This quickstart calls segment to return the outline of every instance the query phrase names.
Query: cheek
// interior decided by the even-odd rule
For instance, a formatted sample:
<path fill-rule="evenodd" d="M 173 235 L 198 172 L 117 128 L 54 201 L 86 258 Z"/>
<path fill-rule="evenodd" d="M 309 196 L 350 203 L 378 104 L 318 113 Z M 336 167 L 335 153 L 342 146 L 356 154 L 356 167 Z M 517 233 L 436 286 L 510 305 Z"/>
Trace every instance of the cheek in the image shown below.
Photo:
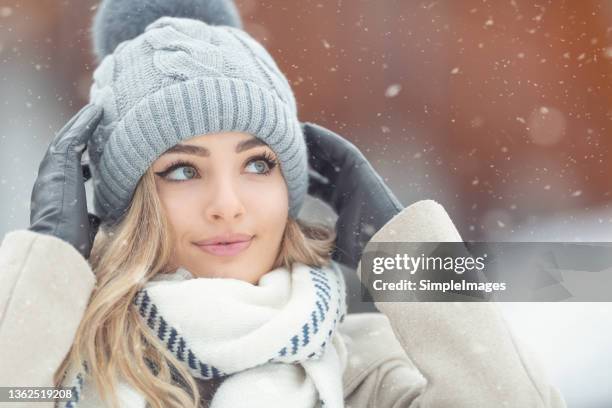
<path fill-rule="evenodd" d="M 261 185 L 256 188 L 249 189 L 249 197 L 245 199 L 249 202 L 248 211 L 256 218 L 259 225 L 271 230 L 283 230 L 288 216 L 288 193 L 286 185 L 282 177 L 278 183 L 272 183 Z"/>
<path fill-rule="evenodd" d="M 190 194 L 188 189 L 167 189 L 158 187 L 158 194 L 166 215 L 167 219 L 175 233 L 182 236 L 182 232 L 186 231 L 193 225 L 194 213 L 197 209 L 197 199 L 195 194 Z"/>

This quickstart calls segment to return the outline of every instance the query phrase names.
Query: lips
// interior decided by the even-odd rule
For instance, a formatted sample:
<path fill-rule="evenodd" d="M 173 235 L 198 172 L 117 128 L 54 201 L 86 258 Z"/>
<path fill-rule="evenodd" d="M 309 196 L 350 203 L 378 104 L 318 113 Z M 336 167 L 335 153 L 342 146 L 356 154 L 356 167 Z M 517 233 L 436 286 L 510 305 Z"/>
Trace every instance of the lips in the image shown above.
<path fill-rule="evenodd" d="M 228 233 L 226 234 L 220 235 L 207 239 L 200 241 L 194 243 L 199 246 L 200 246 L 237 243 L 250 241 L 253 236 L 245 234 L 237 233 Z"/>
<path fill-rule="evenodd" d="M 235 241 L 231 243 L 225 244 L 208 244 L 204 245 L 196 244 L 198 248 L 210 254 L 220 256 L 233 256 L 238 254 L 247 249 L 250 245 L 252 241 L 252 237 L 245 241 Z"/>

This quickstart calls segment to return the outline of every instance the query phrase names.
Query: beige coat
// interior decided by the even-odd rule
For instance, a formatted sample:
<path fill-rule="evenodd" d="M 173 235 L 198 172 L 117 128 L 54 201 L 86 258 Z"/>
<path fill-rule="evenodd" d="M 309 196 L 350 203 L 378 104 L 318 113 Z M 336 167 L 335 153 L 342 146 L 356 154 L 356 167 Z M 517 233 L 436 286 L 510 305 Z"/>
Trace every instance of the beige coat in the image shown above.
<path fill-rule="evenodd" d="M 349 314 L 338 330 L 346 340 L 349 356 L 348 365 L 343 377 L 346 408 L 455 407 L 495 408 L 500 407 L 566 407 L 560 394 L 548 381 L 543 371 L 514 336 L 495 303 L 453 303 L 377 302 L 376 306 L 382 313 Z M 0 386 L 52 386 L 53 373 L 67 354 L 95 283 L 95 278 L 87 262 L 72 246 L 57 238 L 23 230 L 7 233 L 0 247 Z M 377 232 L 371 241 L 459 241 L 460 237 L 443 208 L 430 199 L 407 207 Z M 26 407 L 23 403 L 0 403 L 0 407 Z M 31 404 L 40 408 L 52 408 L 53 402 Z M 84 400 L 80 407 L 92 407 Z"/>

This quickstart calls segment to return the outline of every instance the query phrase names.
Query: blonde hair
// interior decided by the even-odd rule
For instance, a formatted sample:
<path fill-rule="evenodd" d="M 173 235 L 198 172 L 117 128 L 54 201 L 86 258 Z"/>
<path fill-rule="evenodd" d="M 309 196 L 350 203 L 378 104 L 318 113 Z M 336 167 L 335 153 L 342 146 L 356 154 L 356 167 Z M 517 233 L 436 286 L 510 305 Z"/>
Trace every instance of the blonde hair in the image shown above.
<path fill-rule="evenodd" d="M 96 276 L 97 282 L 76 333 L 72 348 L 54 375 L 54 381 L 57 387 L 61 386 L 66 370 L 70 367 L 80 367 L 84 359 L 89 366 L 86 380 L 92 381 L 104 402 L 118 408 L 116 386 L 120 377 L 143 394 L 152 408 L 181 407 L 198 407 L 200 396 L 197 385 L 189 372 L 144 323 L 132 301 L 137 292 L 155 275 L 164 272 L 169 263 L 173 249 L 173 241 L 168 233 L 170 227 L 157 194 L 153 172 L 150 167 L 138 184 L 125 217 L 114 227 L 102 225 L 96 237 L 89 261 Z M 309 265 L 324 266 L 329 264 L 336 236 L 334 229 L 321 224 L 315 224 L 289 218 L 283 236 L 279 253 L 273 267 L 284 266 L 289 268 L 294 261 Z M 182 386 L 173 382 L 173 372 L 178 373 Z M 155 373 L 150 370 L 147 360 L 155 366 Z"/>

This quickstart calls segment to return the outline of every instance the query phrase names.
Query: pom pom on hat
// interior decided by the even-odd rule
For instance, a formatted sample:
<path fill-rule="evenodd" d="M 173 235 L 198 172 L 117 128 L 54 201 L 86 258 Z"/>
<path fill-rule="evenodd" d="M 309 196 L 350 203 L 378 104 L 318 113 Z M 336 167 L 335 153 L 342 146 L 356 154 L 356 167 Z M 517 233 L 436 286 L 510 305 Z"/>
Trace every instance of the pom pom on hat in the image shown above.
<path fill-rule="evenodd" d="M 232 0 L 102 0 L 94 18 L 92 29 L 93 50 L 99 64 L 106 55 L 112 53 L 119 43 L 134 38 L 145 31 L 146 26 L 163 16 L 178 17 L 185 17 L 200 20 L 212 25 L 226 25 L 242 29 L 242 23 L 238 10 Z"/>

